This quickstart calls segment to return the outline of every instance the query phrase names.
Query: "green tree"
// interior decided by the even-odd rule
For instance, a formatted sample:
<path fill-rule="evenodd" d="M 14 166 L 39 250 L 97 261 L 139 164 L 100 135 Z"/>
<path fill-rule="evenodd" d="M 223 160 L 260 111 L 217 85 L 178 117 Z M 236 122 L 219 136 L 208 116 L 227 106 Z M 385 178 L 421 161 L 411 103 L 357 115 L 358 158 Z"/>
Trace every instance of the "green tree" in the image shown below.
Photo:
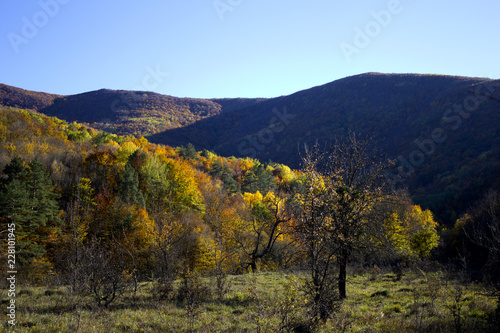
<path fill-rule="evenodd" d="M 22 158 L 16 157 L 2 170 L 5 176 L 0 185 L 0 215 L 3 221 L 10 224 L 14 223 L 16 227 L 17 250 L 16 254 L 20 263 L 25 264 L 30 263 L 33 259 L 42 257 L 46 252 L 46 243 L 50 233 L 59 232 L 63 222 L 58 217 L 59 209 L 57 201 L 58 195 L 53 192 L 52 180 L 47 173 L 45 166 L 35 159 L 26 166 Z"/>
<path fill-rule="evenodd" d="M 123 202 L 128 203 L 134 204 L 141 208 L 145 208 L 145 200 L 144 196 L 142 192 L 139 188 L 139 179 L 137 173 L 129 162 L 128 162 L 122 172 L 118 181 L 118 193 Z"/>
<path fill-rule="evenodd" d="M 189 143 L 184 146 L 180 147 L 180 156 L 181 156 L 186 159 L 197 159 L 198 157 L 197 153 L 193 144 Z"/>
<path fill-rule="evenodd" d="M 209 174 L 212 176 L 219 178 L 222 182 L 226 191 L 233 194 L 239 192 L 240 188 L 238 184 L 233 177 L 229 168 L 227 165 L 218 162 L 214 162 L 211 167 Z"/>
<path fill-rule="evenodd" d="M 242 190 L 244 192 L 254 193 L 258 191 L 264 195 L 270 191 L 275 191 L 276 185 L 273 174 L 268 170 L 267 170 L 263 164 L 258 164 L 253 167 L 246 173 L 243 179 Z"/>

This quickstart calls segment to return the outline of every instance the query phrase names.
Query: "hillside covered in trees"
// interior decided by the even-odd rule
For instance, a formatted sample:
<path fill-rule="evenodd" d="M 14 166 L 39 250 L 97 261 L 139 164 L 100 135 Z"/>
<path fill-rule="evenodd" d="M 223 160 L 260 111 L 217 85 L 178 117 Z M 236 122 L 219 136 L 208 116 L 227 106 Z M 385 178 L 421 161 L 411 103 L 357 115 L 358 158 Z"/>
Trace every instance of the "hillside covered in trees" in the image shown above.
<path fill-rule="evenodd" d="M 301 162 L 298 152 L 305 142 L 310 145 L 315 143 L 328 144 L 336 138 L 345 136 L 348 131 L 354 131 L 369 139 L 390 158 L 398 162 L 389 175 L 396 187 L 402 186 L 408 189 L 416 202 L 432 210 L 441 222 L 450 224 L 489 188 L 500 186 L 500 133 L 497 125 L 500 121 L 500 82 L 487 79 L 432 75 L 406 75 L 369 73 L 339 80 L 290 95 L 264 101 L 230 113 L 208 118 L 186 127 L 159 133 L 149 137 L 152 142 L 181 145 L 191 142 L 198 149 L 210 149 L 224 156 L 250 156 L 265 161 L 272 160 L 298 168 Z"/>
<path fill-rule="evenodd" d="M 76 121 L 86 124 L 94 128 L 121 135 L 133 134 L 137 136 L 148 135 L 171 129 L 188 125 L 205 118 L 257 103 L 263 99 L 223 99 L 211 100 L 191 98 L 180 98 L 144 91 L 137 91 L 111 90 L 105 89 L 74 95 L 64 96 L 35 92 L 0 84 L 0 105 L 32 110 L 71 122 Z"/>
<path fill-rule="evenodd" d="M 94 128 L 121 135 L 143 135 L 151 142 L 177 146 L 192 144 L 199 150 L 208 149 L 222 156 L 250 157 L 265 161 L 274 161 L 299 169 L 301 161 L 299 151 L 305 143 L 311 145 L 317 142 L 327 145 L 351 130 L 370 140 L 386 154 L 387 158 L 396 160 L 397 165 L 386 175 L 394 187 L 408 189 L 415 202 L 433 211 L 440 222 L 450 225 L 490 188 L 498 188 L 500 176 L 500 136 L 498 131 L 500 99 L 499 82 L 488 79 L 433 75 L 367 73 L 339 80 L 290 95 L 267 99 L 218 99 L 210 100 L 174 97 L 148 92 L 102 90 L 69 96 L 60 96 L 26 91 L 4 85 L 0 85 L 0 99 L 3 105 L 30 109 L 71 122 L 78 121 Z"/>
<path fill-rule="evenodd" d="M 464 254 L 472 269 L 466 273 L 491 284 L 493 298 L 498 296 L 498 236 L 487 231 L 498 222 L 498 195 L 492 192 L 476 208 L 457 220 L 455 228 L 443 230 L 434 219 L 432 212 L 414 204 L 407 195 L 393 192 L 382 172 L 392 164 L 389 160 L 373 161 L 370 141 L 361 140 L 352 133 L 327 151 L 316 145 L 304 150 L 302 170 L 294 170 L 283 164 L 262 162 L 252 158 L 221 157 L 208 150 L 197 151 L 189 144 L 177 148 L 151 143 L 143 137 L 121 136 L 27 110 L 0 107 L 0 220 L 11 238 L 16 240 L 16 265 L 19 281 L 28 285 L 61 285 L 69 288 L 70 292 L 100 308 L 109 308 L 126 293 L 136 293 L 142 283 L 150 283 L 150 297 L 157 302 L 169 302 L 175 299 L 194 318 L 198 307 L 212 294 L 221 302 L 228 292 L 228 275 L 251 272 L 298 269 L 306 274 L 303 287 L 288 284 L 288 292 L 296 294 L 285 305 L 302 309 L 300 323 L 288 320 L 290 308 L 284 309 L 283 329 L 305 325 L 314 330 L 327 322 L 351 292 L 347 287 L 347 265 L 393 265 L 396 279 L 400 279 L 404 268 L 414 263 L 433 258 L 450 265 L 458 263 Z M 212 288 L 204 287 L 199 277 L 213 277 Z M 2 257 L 7 263 L 7 251 L 2 251 Z M 2 245 L 7 248 L 7 238 Z"/>

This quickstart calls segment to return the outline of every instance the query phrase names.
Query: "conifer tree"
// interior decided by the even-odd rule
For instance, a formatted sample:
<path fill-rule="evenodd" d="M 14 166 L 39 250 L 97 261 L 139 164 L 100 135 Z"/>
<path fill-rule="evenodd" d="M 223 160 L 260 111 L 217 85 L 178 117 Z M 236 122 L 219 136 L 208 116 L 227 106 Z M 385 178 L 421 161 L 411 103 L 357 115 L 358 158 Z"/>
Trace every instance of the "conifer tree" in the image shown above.
<path fill-rule="evenodd" d="M 130 163 L 127 163 L 124 170 L 122 172 L 118 184 L 119 195 L 123 202 L 135 204 L 141 208 L 145 208 L 145 200 L 144 196 L 142 192 L 139 188 L 139 180 L 138 175 Z"/>
<path fill-rule="evenodd" d="M 57 197 L 52 188 L 52 181 L 46 172 L 44 167 L 36 158 L 27 167 L 21 158 L 16 157 L 3 170 L 4 177 L 0 183 L 0 214 L 2 223 L 15 224 L 16 230 L 16 258 L 22 264 L 30 263 L 34 258 L 42 257 L 46 253 L 45 242 L 50 232 L 59 231 L 62 223 L 57 215 L 59 211 Z"/>

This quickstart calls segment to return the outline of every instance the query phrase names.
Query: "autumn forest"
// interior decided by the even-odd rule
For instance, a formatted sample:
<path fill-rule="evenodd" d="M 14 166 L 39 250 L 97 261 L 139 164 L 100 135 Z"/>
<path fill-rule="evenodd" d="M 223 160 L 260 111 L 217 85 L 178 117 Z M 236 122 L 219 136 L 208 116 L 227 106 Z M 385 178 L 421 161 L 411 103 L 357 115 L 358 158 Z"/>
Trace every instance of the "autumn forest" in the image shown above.
<path fill-rule="evenodd" d="M 175 147 L 151 142 L 139 132 L 116 134 L 75 121 L 64 120 L 24 108 L 1 106 L 0 111 L 0 217 L 2 228 L 2 276 L 8 276 L 8 271 L 16 271 L 19 327 L 33 332 L 86 331 L 169 331 L 368 332 L 366 322 L 378 332 L 392 331 L 400 323 L 409 331 L 461 332 L 467 329 L 494 332 L 499 322 L 500 250 L 499 235 L 500 195 L 492 188 L 458 214 L 452 223 L 441 224 L 428 207 L 415 203 L 407 189 L 391 187 L 387 173 L 397 162 L 376 149 L 366 136 L 349 130 L 329 143 L 306 142 L 294 151 L 298 167 L 251 157 L 222 156 L 208 149 L 198 151 L 189 143 Z M 125 322 L 134 316 L 119 311 L 155 311 L 146 304 L 156 304 L 161 318 L 120 328 L 115 317 L 107 322 L 90 323 L 95 312 L 117 317 Z M 409 289 L 408 303 L 397 303 L 391 295 Z M 382 288 L 363 298 L 359 293 L 374 286 Z M 10 253 L 15 253 L 15 268 L 6 266 Z M 380 308 L 381 318 L 365 314 Z M 39 305 L 29 305 L 28 300 L 39 299 Z M 3 290 L 8 291 L 8 282 L 3 278 Z M 232 323 L 234 316 L 249 316 Z"/>

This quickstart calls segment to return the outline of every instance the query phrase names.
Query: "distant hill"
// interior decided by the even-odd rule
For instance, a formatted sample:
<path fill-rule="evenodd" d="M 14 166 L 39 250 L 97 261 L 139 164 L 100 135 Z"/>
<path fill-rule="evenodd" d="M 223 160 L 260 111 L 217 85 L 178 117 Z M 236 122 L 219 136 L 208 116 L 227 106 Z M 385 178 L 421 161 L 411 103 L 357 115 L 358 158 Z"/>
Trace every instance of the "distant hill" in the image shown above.
<path fill-rule="evenodd" d="M 370 73 L 339 80 L 287 96 L 271 99 L 243 108 L 235 112 L 222 114 L 202 120 L 186 127 L 159 133 L 148 138 L 152 141 L 173 145 L 181 145 L 191 142 L 198 149 L 209 149 L 226 156 L 250 156 L 265 161 L 270 159 L 296 168 L 300 167 L 299 149 L 305 144 L 332 142 L 335 137 L 341 137 L 351 130 L 364 136 L 373 138 L 374 145 L 393 159 L 398 159 L 398 166 L 402 172 L 397 185 L 407 186 L 416 201 L 436 212 L 441 220 L 450 223 L 456 218 L 455 212 L 463 212 L 469 203 L 478 198 L 487 188 L 500 185 L 500 82 L 479 78 L 432 75 L 406 75 Z"/>
<path fill-rule="evenodd" d="M 395 186 L 407 187 L 416 202 L 433 211 L 441 222 L 451 223 L 490 187 L 500 188 L 500 82 L 488 79 L 437 75 L 367 73 L 346 78 L 298 92 L 291 95 L 268 99 L 205 99 L 179 98 L 150 92 L 103 90 L 68 96 L 62 96 L 32 92 L 4 85 L 0 85 L 0 99 L 3 105 L 33 109 L 45 114 L 70 121 L 84 122 L 93 127 L 120 134 L 148 135 L 149 141 L 177 146 L 193 143 L 197 150 L 208 149 L 224 156 L 254 157 L 264 161 L 270 160 L 300 168 L 300 149 L 306 144 L 331 142 L 353 130 L 363 137 L 372 139 L 373 144 L 390 158 L 397 160 L 397 166 L 388 176 Z"/>
<path fill-rule="evenodd" d="M 55 99 L 61 97 L 60 95 L 51 94 L 40 92 L 36 92 L 10 86 L 4 84 L 0 84 L 0 105 L 17 108 L 35 110 L 39 110 L 44 108 L 52 104 Z"/>
<path fill-rule="evenodd" d="M 70 122 L 76 121 L 85 123 L 95 128 L 119 134 L 150 135 L 158 132 L 188 125 L 205 118 L 220 114 L 222 112 L 230 112 L 241 107 L 255 104 L 264 99 L 224 99 L 212 100 L 189 98 L 180 98 L 143 91 L 136 91 L 112 90 L 104 89 L 75 95 L 61 96 L 24 90 L 1 84 L 0 89 L 0 105 L 35 110 L 50 116 L 54 116 Z"/>

